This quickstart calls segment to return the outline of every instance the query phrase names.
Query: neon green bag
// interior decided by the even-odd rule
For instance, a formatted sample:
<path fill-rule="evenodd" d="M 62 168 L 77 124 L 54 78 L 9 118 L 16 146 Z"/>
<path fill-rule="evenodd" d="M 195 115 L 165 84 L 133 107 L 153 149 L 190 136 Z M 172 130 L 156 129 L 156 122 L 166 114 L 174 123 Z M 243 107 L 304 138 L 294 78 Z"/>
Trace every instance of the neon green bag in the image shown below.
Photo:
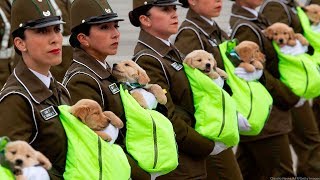
<path fill-rule="evenodd" d="M 15 179 L 14 176 L 10 170 L 4 167 L 3 168 L 0 164 L 0 174 L 1 180 L 13 180 Z"/>
<path fill-rule="evenodd" d="M 13 174 L 10 170 L 3 166 L 2 166 L 5 160 L 4 154 L 4 150 L 6 145 L 9 141 L 9 138 L 5 136 L 4 137 L 0 137 L 0 179 L 3 180 L 13 180 L 15 179 Z"/>
<path fill-rule="evenodd" d="M 141 168 L 148 172 L 161 172 L 162 174 L 166 174 L 175 169 L 178 165 L 178 156 L 176 143 L 175 138 L 175 134 L 171 122 L 164 116 L 160 113 L 154 110 L 145 109 L 141 107 L 135 99 L 129 94 L 128 90 L 124 90 L 122 84 L 120 87 L 120 93 L 125 112 L 126 118 L 126 126 L 127 130 L 126 135 L 126 146 L 127 150 L 138 163 Z"/>
<path fill-rule="evenodd" d="M 195 130 L 205 137 L 211 140 L 223 142 L 226 146 L 233 146 L 239 143 L 239 136 L 236 106 L 233 100 L 230 95 L 217 85 L 207 76 L 197 69 L 193 69 L 186 64 L 182 64 L 184 65 L 184 69 L 190 83 L 193 95 L 194 102 L 196 123 L 195 124 Z"/>
<path fill-rule="evenodd" d="M 277 53 L 279 60 L 279 64 L 280 80 L 289 87 L 292 91 L 294 93 L 298 96 L 303 97 L 307 99 L 311 99 L 320 95 L 320 74 L 318 65 L 312 60 L 311 56 L 306 53 L 294 56 L 286 54 L 283 54 L 280 50 L 279 46 L 273 40 L 273 45 Z"/>
<path fill-rule="evenodd" d="M 225 41 L 225 42 L 219 45 L 220 52 L 224 63 L 225 69 L 228 75 L 228 79 L 226 81 L 232 90 L 233 94 L 232 95 L 233 100 L 236 102 L 237 110 L 245 117 L 246 117 L 248 121 L 251 126 L 251 130 L 244 132 L 240 132 L 241 135 L 258 135 L 263 128 L 269 116 L 273 101 L 272 97 L 263 85 L 258 81 L 250 81 L 248 82 L 240 78 L 234 74 L 235 67 L 228 58 L 226 54 L 228 48 L 234 48 L 235 44 L 233 47 L 229 47 L 228 44 L 229 41 Z"/>
<path fill-rule="evenodd" d="M 69 180 L 97 180 L 101 179 L 106 180 L 126 180 L 130 179 L 131 169 L 125 154 L 120 146 L 113 144 L 111 145 L 103 140 L 93 131 L 74 116 L 69 113 L 70 106 L 63 105 L 59 106 L 60 114 L 60 119 L 63 125 L 67 135 L 68 141 L 68 148 L 65 172 L 64 173 L 64 179 Z"/>

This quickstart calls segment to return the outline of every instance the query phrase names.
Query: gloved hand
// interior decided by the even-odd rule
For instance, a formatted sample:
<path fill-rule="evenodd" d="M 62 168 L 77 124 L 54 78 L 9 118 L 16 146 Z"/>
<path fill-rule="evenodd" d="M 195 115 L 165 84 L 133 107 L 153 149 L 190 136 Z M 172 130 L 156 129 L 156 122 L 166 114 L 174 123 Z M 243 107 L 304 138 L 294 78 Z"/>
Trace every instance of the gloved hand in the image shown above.
<path fill-rule="evenodd" d="M 297 108 L 303 106 L 306 101 L 306 99 L 302 97 L 299 99 L 299 101 L 293 106 Z"/>
<path fill-rule="evenodd" d="M 155 180 L 155 179 L 163 174 L 162 172 L 152 172 L 154 173 L 150 173 L 151 179 L 151 180 Z"/>
<path fill-rule="evenodd" d="M 246 118 L 240 113 L 238 113 L 238 125 L 239 131 L 249 131 L 251 130 L 251 126 L 248 121 L 247 118 Z"/>
<path fill-rule="evenodd" d="M 219 87 L 223 88 L 224 84 L 224 82 L 225 80 L 219 76 L 218 78 L 213 80 Z"/>
<path fill-rule="evenodd" d="M 50 178 L 46 169 L 41 166 L 33 166 L 31 167 L 23 168 L 22 171 L 23 171 L 23 175 L 25 176 L 27 180 L 50 180 Z"/>
<path fill-rule="evenodd" d="M 215 144 L 215 146 L 213 150 L 210 154 L 211 155 L 216 155 L 227 149 L 227 147 L 224 143 L 216 141 Z"/>
<path fill-rule="evenodd" d="M 117 128 L 111 124 L 107 125 L 109 126 L 103 131 L 105 132 L 109 135 L 111 135 L 109 136 L 113 139 L 109 142 L 109 144 L 113 144 L 117 138 L 119 133 L 119 128 Z"/>
<path fill-rule="evenodd" d="M 251 81 L 260 79 L 263 73 L 263 70 L 255 70 L 255 71 L 251 73 L 247 72 L 244 68 L 240 67 L 236 67 L 234 72 L 238 77 L 244 79 L 246 81 Z"/>

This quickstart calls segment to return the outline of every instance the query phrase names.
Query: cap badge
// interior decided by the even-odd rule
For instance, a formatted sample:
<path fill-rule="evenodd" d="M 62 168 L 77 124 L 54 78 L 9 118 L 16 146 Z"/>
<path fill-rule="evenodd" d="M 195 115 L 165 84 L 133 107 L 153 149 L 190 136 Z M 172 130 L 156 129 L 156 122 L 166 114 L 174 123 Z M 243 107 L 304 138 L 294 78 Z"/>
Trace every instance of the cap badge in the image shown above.
<path fill-rule="evenodd" d="M 145 0 L 144 5 L 147 5 L 149 3 L 146 1 Z"/>
<path fill-rule="evenodd" d="M 42 0 L 38 0 L 38 2 L 42 2 Z"/>
<path fill-rule="evenodd" d="M 22 27 L 24 25 L 21 23 L 20 22 L 19 27 Z"/>
<path fill-rule="evenodd" d="M 51 14 L 49 10 L 45 11 L 43 11 L 43 15 L 46 16 L 50 16 Z"/>
<path fill-rule="evenodd" d="M 83 20 L 80 22 L 85 23 L 85 20 Z"/>
<path fill-rule="evenodd" d="M 111 13 L 111 9 L 105 9 L 106 13 Z"/>

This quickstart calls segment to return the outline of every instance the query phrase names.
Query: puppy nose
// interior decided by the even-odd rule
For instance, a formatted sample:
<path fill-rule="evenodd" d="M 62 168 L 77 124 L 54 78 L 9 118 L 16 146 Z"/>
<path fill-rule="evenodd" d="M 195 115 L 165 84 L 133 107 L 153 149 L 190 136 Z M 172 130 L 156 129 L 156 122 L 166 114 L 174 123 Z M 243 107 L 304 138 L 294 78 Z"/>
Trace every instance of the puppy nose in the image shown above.
<path fill-rule="evenodd" d="M 209 64 L 208 62 L 206 65 L 206 68 L 210 68 L 211 66 L 210 62 Z"/>
<path fill-rule="evenodd" d="M 17 164 L 18 166 L 23 164 L 23 161 L 21 159 L 17 159 L 15 162 L 16 166 Z"/>
<path fill-rule="evenodd" d="M 283 43 L 284 40 L 283 39 L 279 39 L 279 42 L 282 43 Z"/>
<path fill-rule="evenodd" d="M 113 64 L 113 68 L 117 66 L 119 64 L 115 63 Z"/>

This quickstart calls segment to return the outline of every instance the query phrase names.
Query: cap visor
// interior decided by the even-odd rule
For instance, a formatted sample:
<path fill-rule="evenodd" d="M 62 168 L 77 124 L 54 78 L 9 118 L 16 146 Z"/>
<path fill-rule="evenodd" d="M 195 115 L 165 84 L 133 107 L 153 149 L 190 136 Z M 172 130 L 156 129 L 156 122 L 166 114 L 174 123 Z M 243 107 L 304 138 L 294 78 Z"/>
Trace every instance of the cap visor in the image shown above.
<path fill-rule="evenodd" d="M 65 24 L 65 22 L 60 20 L 56 20 L 54 21 L 46 22 L 37 24 L 31 27 L 26 26 L 28 27 L 25 28 L 30 29 L 34 29 L 46 27 L 60 24 Z"/>
<path fill-rule="evenodd" d="M 117 17 L 113 17 L 115 18 L 108 18 L 102 19 L 95 21 L 90 21 L 86 23 L 88 24 L 98 24 L 110 22 L 119 21 L 123 21 L 125 20 Z"/>
<path fill-rule="evenodd" d="M 155 4 L 155 6 L 168 6 L 177 5 L 182 6 L 182 4 L 178 2 L 173 2 L 171 3 L 167 3 Z"/>

